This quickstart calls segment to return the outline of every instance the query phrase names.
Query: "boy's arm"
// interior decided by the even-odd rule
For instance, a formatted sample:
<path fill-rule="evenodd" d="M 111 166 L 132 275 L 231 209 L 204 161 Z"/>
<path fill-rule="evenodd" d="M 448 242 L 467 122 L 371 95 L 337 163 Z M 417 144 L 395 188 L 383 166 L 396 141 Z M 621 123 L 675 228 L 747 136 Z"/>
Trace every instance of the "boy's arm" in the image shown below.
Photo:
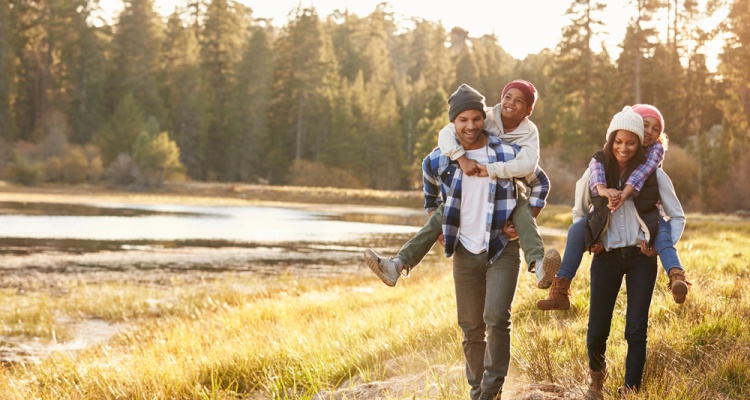
<path fill-rule="evenodd" d="M 434 152 L 424 158 L 422 167 L 423 171 L 423 182 L 424 198 L 425 200 L 424 207 L 430 216 L 438 207 L 442 200 L 440 196 L 440 183 L 433 171 L 437 169 L 432 167 L 437 165 L 438 160 L 433 158 Z"/>
<path fill-rule="evenodd" d="M 538 166 L 539 156 L 538 149 L 533 149 L 527 146 L 522 146 L 514 159 L 503 162 L 501 161 L 491 163 L 486 166 L 489 176 L 493 178 L 504 179 L 521 178 L 533 174 Z"/>
<path fill-rule="evenodd" d="M 453 123 L 449 123 L 439 132 L 438 145 L 443 155 L 452 159 L 453 160 L 458 161 L 460 167 L 465 174 L 471 176 L 480 172 L 477 161 L 467 158 L 466 155 L 466 150 L 457 142 L 455 125 Z"/>
<path fill-rule="evenodd" d="M 443 155 L 450 158 L 452 160 L 457 160 L 466 153 L 462 146 L 457 141 L 455 125 L 453 123 L 449 123 L 439 132 L 438 145 Z"/>
<path fill-rule="evenodd" d="M 538 130 L 534 124 L 528 134 L 519 137 L 512 142 L 520 148 L 514 159 L 503 162 L 497 162 L 486 165 L 490 177 L 500 179 L 523 178 L 535 173 L 540 158 L 539 145 L 539 135 Z"/>
<path fill-rule="evenodd" d="M 532 209 L 536 211 L 534 215 L 537 216 L 541 209 L 546 206 L 546 198 L 548 197 L 550 189 L 550 181 L 546 173 L 541 169 L 538 165 L 534 173 L 522 179 L 531 189 L 531 192 L 529 198 L 529 203 Z"/>
<path fill-rule="evenodd" d="M 646 162 L 639 164 L 627 180 L 625 189 L 623 191 L 624 201 L 631 193 L 637 196 L 644 184 L 646 179 L 651 175 L 662 162 L 664 158 L 664 146 L 658 141 L 648 148 Z"/>

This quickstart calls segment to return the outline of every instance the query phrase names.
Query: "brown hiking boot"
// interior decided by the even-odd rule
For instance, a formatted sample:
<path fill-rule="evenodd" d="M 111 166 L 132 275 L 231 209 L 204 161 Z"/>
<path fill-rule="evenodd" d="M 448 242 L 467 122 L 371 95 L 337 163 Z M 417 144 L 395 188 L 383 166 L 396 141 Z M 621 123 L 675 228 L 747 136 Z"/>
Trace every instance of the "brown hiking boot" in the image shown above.
<path fill-rule="evenodd" d="M 571 293 L 570 288 L 571 280 L 567 278 L 560 278 L 554 277 L 552 284 L 549 290 L 548 297 L 545 299 L 537 301 L 537 307 L 541 310 L 547 311 L 550 310 L 566 310 L 570 309 L 570 299 Z"/>
<path fill-rule="evenodd" d="M 676 303 L 680 304 L 684 303 L 685 300 L 691 284 L 687 279 L 683 270 L 679 268 L 671 268 L 669 271 L 669 280 L 668 289 L 672 294 L 673 298 Z"/>
<path fill-rule="evenodd" d="M 590 371 L 591 380 L 589 384 L 589 388 L 584 395 L 585 400 L 603 400 L 603 388 L 604 382 L 607 376 L 607 372 L 606 369 L 601 371 Z"/>

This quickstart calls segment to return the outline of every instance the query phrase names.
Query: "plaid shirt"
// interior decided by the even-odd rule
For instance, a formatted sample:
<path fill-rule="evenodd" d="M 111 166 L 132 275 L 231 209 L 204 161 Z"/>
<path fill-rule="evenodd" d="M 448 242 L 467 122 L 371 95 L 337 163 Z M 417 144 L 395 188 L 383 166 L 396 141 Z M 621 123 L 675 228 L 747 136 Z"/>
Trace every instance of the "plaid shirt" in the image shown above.
<path fill-rule="evenodd" d="M 634 188 L 633 196 L 636 197 L 641 190 L 646 180 L 656 169 L 662 162 L 664 158 L 664 146 L 658 141 L 647 148 L 646 161 L 638 166 L 633 172 L 626 183 L 630 185 Z M 589 187 L 593 196 L 598 196 L 597 185 L 601 184 L 606 186 L 606 182 L 604 166 L 593 157 L 589 165 L 591 172 Z"/>
<path fill-rule="evenodd" d="M 446 257 L 451 257 L 458 244 L 462 190 L 461 182 L 463 173 L 457 162 L 441 154 L 441 150 L 437 148 L 423 160 L 423 176 L 425 208 L 428 212 L 435 210 L 440 203 L 445 203 L 442 222 Z M 509 240 L 508 236 L 501 231 L 516 205 L 516 180 L 489 178 L 489 210 L 486 220 L 485 247 L 488 252 L 488 263 L 492 263 L 499 257 Z M 520 179 L 532 189 L 529 199 L 530 206 L 545 207 L 550 186 L 548 176 L 537 166 L 535 173 Z M 488 152 L 489 162 L 506 161 L 514 158 L 520 148 L 488 134 Z"/>

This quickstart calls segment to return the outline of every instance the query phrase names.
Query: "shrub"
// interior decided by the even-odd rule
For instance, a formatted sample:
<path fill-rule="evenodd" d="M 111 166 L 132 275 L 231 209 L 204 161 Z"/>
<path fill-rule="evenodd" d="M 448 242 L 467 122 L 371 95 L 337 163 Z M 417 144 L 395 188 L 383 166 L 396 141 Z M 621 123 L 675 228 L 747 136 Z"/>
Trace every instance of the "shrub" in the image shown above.
<path fill-rule="evenodd" d="M 347 171 L 342 169 L 327 166 L 321 163 L 304 160 L 295 160 L 291 166 L 288 174 L 291 178 L 288 184 L 294 186 L 334 187 L 339 188 L 364 188 L 364 186 L 354 175 Z"/>

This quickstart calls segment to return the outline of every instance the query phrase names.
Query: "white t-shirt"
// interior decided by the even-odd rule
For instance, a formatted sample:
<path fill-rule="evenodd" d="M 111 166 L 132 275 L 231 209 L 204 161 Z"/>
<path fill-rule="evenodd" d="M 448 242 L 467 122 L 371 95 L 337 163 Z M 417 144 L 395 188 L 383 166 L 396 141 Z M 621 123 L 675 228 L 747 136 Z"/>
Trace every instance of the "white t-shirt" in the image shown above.
<path fill-rule="evenodd" d="M 475 254 L 479 254 L 486 251 L 485 240 L 488 209 L 490 202 L 488 201 L 490 177 L 486 177 L 468 176 L 464 174 L 461 181 L 462 187 L 460 210 L 459 241 L 466 249 Z M 488 147 L 475 150 L 466 150 L 466 157 L 485 165 L 489 162 Z"/>

